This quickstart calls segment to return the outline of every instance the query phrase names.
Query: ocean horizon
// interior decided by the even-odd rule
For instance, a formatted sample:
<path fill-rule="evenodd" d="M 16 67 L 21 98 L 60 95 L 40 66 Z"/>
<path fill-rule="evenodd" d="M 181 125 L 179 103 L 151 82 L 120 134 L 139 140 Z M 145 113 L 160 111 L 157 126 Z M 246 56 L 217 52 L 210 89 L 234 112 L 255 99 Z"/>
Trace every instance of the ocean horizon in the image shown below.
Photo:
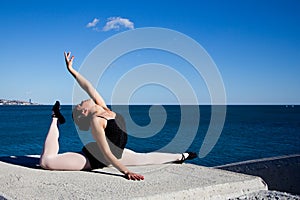
<path fill-rule="evenodd" d="M 189 161 L 191 163 L 210 167 L 249 160 L 288 155 L 300 153 L 300 105 L 226 105 L 227 109 L 224 126 L 221 134 L 216 144 L 207 156 Z M 43 145 L 51 119 L 51 111 L 52 105 L 6 106 L 4 105 L 0 107 L 0 143 L 1 147 L 0 152 L 0 156 L 8 156 L 33 155 L 41 153 Z M 166 112 L 167 118 L 163 127 L 157 134 L 147 137 L 138 137 L 129 130 L 128 135 L 129 135 L 128 142 L 126 147 L 138 152 L 148 152 L 157 151 L 164 147 L 173 141 L 176 135 L 180 125 L 182 107 L 195 108 L 199 107 L 200 113 L 200 122 L 193 121 L 193 114 L 183 126 L 190 126 L 192 121 L 193 126 L 196 125 L 197 132 L 194 137 L 186 133 L 186 139 L 182 140 L 182 145 L 188 144 L 187 151 L 193 151 L 198 153 L 202 145 L 210 123 L 211 111 L 211 105 L 162 105 Z M 67 123 L 60 127 L 60 153 L 71 151 L 80 151 L 84 143 L 83 137 L 91 135 L 87 132 L 78 132 L 71 118 L 72 109 L 72 105 L 62 105 L 61 111 L 66 118 Z M 132 120 L 138 125 L 142 127 L 148 125 L 151 121 L 149 114 L 150 105 L 129 105 L 129 110 Z M 121 109 L 125 109 L 123 105 L 118 105 Z M 169 152 L 173 152 L 177 149 L 170 149 Z"/>

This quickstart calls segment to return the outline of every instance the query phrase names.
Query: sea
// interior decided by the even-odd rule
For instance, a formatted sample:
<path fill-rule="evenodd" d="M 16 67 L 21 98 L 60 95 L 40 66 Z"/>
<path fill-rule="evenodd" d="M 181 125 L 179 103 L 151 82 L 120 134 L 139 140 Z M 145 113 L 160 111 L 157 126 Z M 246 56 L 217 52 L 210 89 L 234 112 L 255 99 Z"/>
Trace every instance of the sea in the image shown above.
<path fill-rule="evenodd" d="M 214 142 L 215 143 L 207 155 L 195 159 L 187 162 L 199 165 L 211 167 L 249 160 L 289 155 L 296 154 L 300 154 L 300 105 L 227 105 L 226 109 L 224 125 Z M 173 142 L 177 136 L 179 129 L 184 127 L 184 130 L 196 130 L 195 134 L 189 132 L 183 133 L 183 139 L 176 143 L 177 147 L 186 146 L 185 151 L 192 151 L 198 153 L 202 146 L 211 122 L 212 110 L 212 106 L 208 105 L 182 106 L 176 105 L 163 105 L 162 107 L 166 116 L 163 120 L 162 128 L 155 133 L 144 134 L 140 136 L 138 133 L 134 133 L 134 128 L 128 131 L 128 142 L 126 147 L 135 151 L 144 153 L 164 150 L 164 152 L 168 151 L 167 145 Z M 36 105 L 32 106 L 0 106 L 0 157 L 9 156 L 35 155 L 41 153 L 46 135 L 51 121 L 51 113 L 52 105 Z M 72 109 L 72 105 L 61 105 L 61 111 L 66 119 L 66 123 L 60 126 L 60 153 L 67 152 L 79 152 L 85 142 L 84 135 L 88 138 L 92 138 L 90 132 L 81 132 L 76 129 L 71 117 Z M 123 110 L 127 109 L 130 114 L 130 120 L 138 126 L 147 128 L 155 120 L 148 114 L 153 106 L 149 105 L 131 105 L 129 106 L 124 106 Z M 183 106 L 188 110 L 195 110 L 199 109 L 199 119 L 193 115 L 193 112 L 182 120 Z M 170 152 L 177 151 L 173 147 Z M 155 117 L 160 117 L 158 112 Z"/>

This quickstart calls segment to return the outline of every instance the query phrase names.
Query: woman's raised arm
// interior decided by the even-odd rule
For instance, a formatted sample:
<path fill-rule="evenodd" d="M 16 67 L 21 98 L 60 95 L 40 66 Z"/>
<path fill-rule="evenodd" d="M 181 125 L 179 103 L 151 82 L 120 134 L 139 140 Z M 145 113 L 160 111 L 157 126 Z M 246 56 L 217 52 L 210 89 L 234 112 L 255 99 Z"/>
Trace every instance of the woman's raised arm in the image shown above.
<path fill-rule="evenodd" d="M 87 93 L 95 102 L 97 104 L 103 107 L 104 108 L 108 109 L 106 104 L 104 100 L 101 96 L 88 80 L 84 77 L 78 72 L 73 68 L 73 64 L 74 56 L 71 57 L 71 52 L 66 53 L 65 51 L 64 53 L 66 65 L 68 70 L 71 74 L 76 80 L 82 89 L 87 92 Z"/>

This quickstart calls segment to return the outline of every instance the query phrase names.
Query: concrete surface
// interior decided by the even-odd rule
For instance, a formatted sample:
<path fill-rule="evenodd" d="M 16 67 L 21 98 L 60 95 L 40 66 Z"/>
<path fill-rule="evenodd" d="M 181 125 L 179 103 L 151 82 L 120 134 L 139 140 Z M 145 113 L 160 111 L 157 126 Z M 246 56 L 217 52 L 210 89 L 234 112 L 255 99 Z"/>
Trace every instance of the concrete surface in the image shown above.
<path fill-rule="evenodd" d="M 261 177 L 267 184 L 269 190 L 275 190 L 283 192 L 288 192 L 288 193 L 300 195 L 300 155 L 296 155 L 282 156 L 248 161 L 230 164 L 216 167 L 217 168 L 250 175 L 257 176 Z"/>
<path fill-rule="evenodd" d="M 261 190 L 263 191 L 255 192 L 243 195 L 237 198 L 229 199 L 232 200 L 300 200 L 300 196 L 294 195 L 292 195 L 288 193 L 276 191 L 267 190 Z"/>
<path fill-rule="evenodd" d="M 115 168 L 106 168 L 89 172 L 79 171 L 75 172 L 69 171 L 50 171 L 39 169 L 37 165 L 38 158 L 34 157 L 20 156 L 22 157 L 4 157 L 0 158 L 0 197 L 10 199 L 185 199 L 225 199 L 238 197 L 250 193 L 267 190 L 267 186 L 263 180 L 258 177 L 240 174 L 218 169 L 214 169 L 190 164 L 184 164 L 180 165 L 176 164 L 129 167 L 132 171 L 145 175 L 145 181 L 127 181 Z"/>

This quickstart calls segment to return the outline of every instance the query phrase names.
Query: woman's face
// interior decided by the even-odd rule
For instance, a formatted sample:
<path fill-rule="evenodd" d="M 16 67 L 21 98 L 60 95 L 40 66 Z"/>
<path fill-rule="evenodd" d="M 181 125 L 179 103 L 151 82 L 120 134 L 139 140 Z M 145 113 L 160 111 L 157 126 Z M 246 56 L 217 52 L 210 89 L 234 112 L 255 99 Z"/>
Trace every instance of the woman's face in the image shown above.
<path fill-rule="evenodd" d="M 81 103 L 76 106 L 77 111 L 78 110 L 81 110 L 83 115 L 87 116 L 88 115 L 88 111 L 93 107 L 95 106 L 95 104 L 93 100 L 92 99 L 88 99 L 81 102 Z"/>

